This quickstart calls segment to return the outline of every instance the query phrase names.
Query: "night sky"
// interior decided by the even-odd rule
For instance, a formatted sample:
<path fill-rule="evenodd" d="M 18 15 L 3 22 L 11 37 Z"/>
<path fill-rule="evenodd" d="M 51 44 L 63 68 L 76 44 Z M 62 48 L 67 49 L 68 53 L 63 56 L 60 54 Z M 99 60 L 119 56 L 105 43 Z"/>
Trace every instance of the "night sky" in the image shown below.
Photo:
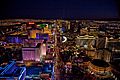
<path fill-rule="evenodd" d="M 115 0 L 111 0 L 4 0 L 4 2 L 1 1 L 2 6 L 0 10 L 0 19 L 15 18 L 33 18 L 50 19 L 94 19 L 111 18 L 119 18 L 119 7 Z"/>

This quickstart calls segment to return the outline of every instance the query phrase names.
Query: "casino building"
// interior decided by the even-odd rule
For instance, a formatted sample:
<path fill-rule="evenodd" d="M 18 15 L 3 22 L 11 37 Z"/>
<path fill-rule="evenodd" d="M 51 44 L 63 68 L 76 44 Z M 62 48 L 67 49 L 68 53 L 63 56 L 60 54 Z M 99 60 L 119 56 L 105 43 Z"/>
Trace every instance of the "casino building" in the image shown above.
<path fill-rule="evenodd" d="M 106 80 L 116 80 L 114 79 L 113 79 L 113 75 L 114 76 L 112 72 L 112 69 L 109 63 L 105 62 L 104 60 L 98 59 L 93 59 L 90 63 L 89 61 L 88 72 L 97 79 L 104 80 L 105 79 Z"/>

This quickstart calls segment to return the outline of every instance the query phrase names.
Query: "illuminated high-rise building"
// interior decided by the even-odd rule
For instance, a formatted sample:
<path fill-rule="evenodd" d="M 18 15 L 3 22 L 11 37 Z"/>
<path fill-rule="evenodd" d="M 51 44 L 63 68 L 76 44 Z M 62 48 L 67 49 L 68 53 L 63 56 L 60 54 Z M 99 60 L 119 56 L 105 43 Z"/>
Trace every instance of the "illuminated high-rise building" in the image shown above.
<path fill-rule="evenodd" d="M 36 47 L 24 47 L 22 48 L 23 60 L 26 61 L 41 61 L 42 57 L 46 55 L 46 44 L 44 43 L 38 43 Z"/>
<path fill-rule="evenodd" d="M 50 30 L 47 23 L 46 27 L 44 27 L 44 33 L 52 34 L 51 29 Z"/>
<path fill-rule="evenodd" d="M 35 39 L 36 38 L 36 34 L 41 32 L 38 30 L 30 30 L 30 32 L 29 37 Z"/>

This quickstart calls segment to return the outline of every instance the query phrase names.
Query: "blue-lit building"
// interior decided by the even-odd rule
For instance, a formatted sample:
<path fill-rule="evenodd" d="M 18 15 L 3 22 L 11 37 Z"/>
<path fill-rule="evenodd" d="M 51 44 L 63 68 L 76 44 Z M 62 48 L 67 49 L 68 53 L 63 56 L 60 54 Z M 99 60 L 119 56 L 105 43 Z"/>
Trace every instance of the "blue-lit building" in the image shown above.
<path fill-rule="evenodd" d="M 43 66 L 41 75 L 42 74 L 49 74 L 49 78 L 52 78 L 50 79 L 54 80 L 54 64 L 52 63 L 45 63 Z"/>
<path fill-rule="evenodd" d="M 46 77 L 41 76 L 44 74 L 48 75 L 48 78 L 52 78 L 50 79 L 54 80 L 54 67 L 53 63 L 45 63 L 41 66 L 28 66 L 26 70 L 26 76 L 25 80 L 27 80 L 34 79 L 32 80 L 36 79 L 34 80 L 38 79 L 36 80 L 40 79 L 38 80 L 42 79 L 45 79 Z"/>
<path fill-rule="evenodd" d="M 25 80 L 26 72 L 26 67 L 19 67 L 17 66 L 15 61 L 11 61 L 6 65 L 4 65 L 0 66 L 0 80 Z"/>
<path fill-rule="evenodd" d="M 49 35 L 44 33 L 45 34 L 41 34 L 37 33 L 36 35 L 36 39 L 43 40 L 49 40 Z"/>
<path fill-rule="evenodd" d="M 9 43 L 18 43 L 19 44 L 23 42 L 23 39 L 25 39 L 29 37 L 25 35 L 9 35 L 6 37 L 6 41 Z"/>

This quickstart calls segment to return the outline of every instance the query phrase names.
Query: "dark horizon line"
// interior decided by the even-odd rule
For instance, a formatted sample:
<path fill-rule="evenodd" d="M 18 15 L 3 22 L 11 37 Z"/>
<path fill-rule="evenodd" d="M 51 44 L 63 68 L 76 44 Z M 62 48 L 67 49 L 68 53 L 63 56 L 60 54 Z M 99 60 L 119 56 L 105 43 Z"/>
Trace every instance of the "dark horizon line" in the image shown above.
<path fill-rule="evenodd" d="M 34 19 L 38 20 L 36 19 L 43 20 L 95 20 L 108 21 L 120 21 L 120 18 L 29 18 L 25 17 L 27 18 L 23 17 L 25 18 L 20 17 L 22 18 L 16 17 L 18 18 L 13 17 L 15 18 L 0 18 L 0 20 L 14 19 Z"/>

